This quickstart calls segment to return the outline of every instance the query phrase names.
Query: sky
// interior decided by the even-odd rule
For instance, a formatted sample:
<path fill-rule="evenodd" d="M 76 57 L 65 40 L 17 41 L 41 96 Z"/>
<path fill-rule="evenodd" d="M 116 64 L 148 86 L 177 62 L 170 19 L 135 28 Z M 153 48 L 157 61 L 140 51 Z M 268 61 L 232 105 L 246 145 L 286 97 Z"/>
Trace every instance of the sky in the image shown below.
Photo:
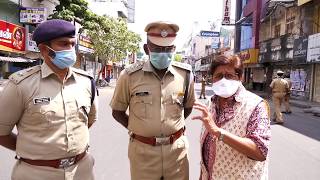
<path fill-rule="evenodd" d="M 135 23 L 129 23 L 129 29 L 141 35 L 143 44 L 146 42 L 146 33 L 143 31 L 146 25 L 151 22 L 160 20 L 165 21 L 169 21 L 175 23 L 179 25 L 180 29 L 177 36 L 176 42 L 177 50 L 183 50 L 183 46 L 188 40 L 192 32 L 197 33 L 201 30 L 210 30 L 210 22 L 215 22 L 218 27 L 215 31 L 219 31 L 220 26 L 222 18 L 223 0 L 135 0 Z M 232 10 L 231 17 L 234 17 L 235 7 L 235 1 L 237 0 L 232 0 Z M 232 27 L 226 27 L 229 28 L 234 28 Z"/>

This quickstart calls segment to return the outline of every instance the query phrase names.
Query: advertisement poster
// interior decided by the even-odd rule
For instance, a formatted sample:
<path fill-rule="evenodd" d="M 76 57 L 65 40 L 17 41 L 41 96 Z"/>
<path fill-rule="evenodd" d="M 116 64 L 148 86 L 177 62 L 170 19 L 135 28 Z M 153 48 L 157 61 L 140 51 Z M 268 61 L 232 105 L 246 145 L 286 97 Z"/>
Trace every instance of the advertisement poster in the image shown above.
<path fill-rule="evenodd" d="M 25 7 L 21 7 L 20 10 L 20 22 L 23 23 L 34 24 L 38 24 L 46 20 L 45 17 L 45 13 L 46 9 L 44 8 Z"/>
<path fill-rule="evenodd" d="M 22 53 L 24 53 L 25 49 L 25 38 L 26 40 L 25 28 L 22 27 L 14 24 L 9 23 L 5 21 L 0 20 L 0 50 L 11 52 Z"/>
<path fill-rule="evenodd" d="M 223 3 L 223 12 L 222 21 L 222 25 L 228 25 L 232 22 L 230 22 L 231 8 L 231 0 L 224 0 Z"/>

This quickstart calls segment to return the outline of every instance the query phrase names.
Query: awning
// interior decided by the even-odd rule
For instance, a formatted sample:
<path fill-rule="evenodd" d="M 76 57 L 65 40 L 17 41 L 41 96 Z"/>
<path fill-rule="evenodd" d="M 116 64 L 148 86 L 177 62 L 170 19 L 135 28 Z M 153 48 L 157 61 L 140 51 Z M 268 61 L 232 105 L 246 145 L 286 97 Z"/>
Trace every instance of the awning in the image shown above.
<path fill-rule="evenodd" d="M 8 57 L 0 56 L 0 61 L 13 62 L 23 62 L 30 63 L 36 61 L 36 60 L 29 59 L 18 57 Z"/>

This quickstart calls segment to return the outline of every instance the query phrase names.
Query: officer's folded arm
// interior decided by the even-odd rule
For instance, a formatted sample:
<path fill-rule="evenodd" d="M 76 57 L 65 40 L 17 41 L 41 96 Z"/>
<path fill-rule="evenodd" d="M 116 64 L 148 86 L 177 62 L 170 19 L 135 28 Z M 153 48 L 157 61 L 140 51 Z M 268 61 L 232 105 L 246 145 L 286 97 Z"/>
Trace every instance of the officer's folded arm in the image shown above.
<path fill-rule="evenodd" d="M 126 113 L 125 111 L 113 110 L 112 111 L 112 115 L 117 122 L 118 122 L 126 128 L 128 127 L 128 121 L 129 117 Z"/>
<path fill-rule="evenodd" d="M 11 150 L 15 151 L 16 149 L 16 144 L 17 138 L 16 134 L 12 133 L 8 134 L 10 135 L 0 136 L 0 145 Z"/>

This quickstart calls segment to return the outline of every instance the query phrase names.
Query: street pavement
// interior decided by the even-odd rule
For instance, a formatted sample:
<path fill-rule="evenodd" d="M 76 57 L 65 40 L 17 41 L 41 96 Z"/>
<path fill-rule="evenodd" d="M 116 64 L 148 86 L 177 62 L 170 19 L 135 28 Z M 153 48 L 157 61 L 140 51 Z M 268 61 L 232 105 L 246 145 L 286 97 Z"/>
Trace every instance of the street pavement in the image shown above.
<path fill-rule="evenodd" d="M 270 149 L 269 168 L 269 180 L 318 180 L 320 176 L 320 118 L 312 115 L 303 113 L 303 109 L 292 107 L 293 113 L 290 115 L 285 115 L 285 124 L 281 126 L 272 124 L 272 136 Z M 95 158 L 95 168 L 96 180 L 130 180 L 130 175 L 129 161 L 127 154 L 128 135 L 126 130 L 118 123 L 113 119 L 109 105 L 113 92 L 113 87 L 107 87 L 100 89 L 99 104 L 99 119 L 90 130 L 91 136 L 90 151 Z M 200 147 L 199 142 L 201 127 L 201 122 L 197 121 L 192 121 L 189 117 L 186 121 L 187 131 L 187 135 L 189 139 L 190 180 L 195 180 L 199 178 Z M 14 157 L 14 153 L 0 147 L 0 180 L 9 180 L 11 171 L 15 161 Z M 200 84 L 195 84 L 195 88 L 198 98 L 200 91 Z M 213 92 L 207 86 L 207 94 L 212 96 Z M 200 112 L 193 111 L 191 115 L 192 117 Z M 274 111 L 271 103 L 272 112 Z"/>

